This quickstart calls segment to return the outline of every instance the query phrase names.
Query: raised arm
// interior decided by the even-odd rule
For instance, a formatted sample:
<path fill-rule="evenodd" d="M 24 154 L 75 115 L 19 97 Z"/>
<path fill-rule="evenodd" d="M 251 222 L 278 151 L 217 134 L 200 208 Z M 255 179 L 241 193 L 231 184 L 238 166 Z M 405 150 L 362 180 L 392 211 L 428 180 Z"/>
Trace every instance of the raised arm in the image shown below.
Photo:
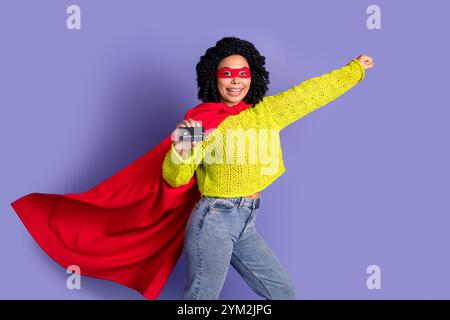
<path fill-rule="evenodd" d="M 373 62 L 371 58 L 367 56 L 361 55 L 358 59 L 354 59 L 342 68 L 334 70 L 328 73 L 305 81 L 285 91 L 275 95 L 265 97 L 259 104 L 268 110 L 280 130 L 309 113 L 327 104 L 340 96 L 366 77 L 365 76 L 365 69 L 373 67 Z M 370 62 L 364 59 L 369 58 Z"/>

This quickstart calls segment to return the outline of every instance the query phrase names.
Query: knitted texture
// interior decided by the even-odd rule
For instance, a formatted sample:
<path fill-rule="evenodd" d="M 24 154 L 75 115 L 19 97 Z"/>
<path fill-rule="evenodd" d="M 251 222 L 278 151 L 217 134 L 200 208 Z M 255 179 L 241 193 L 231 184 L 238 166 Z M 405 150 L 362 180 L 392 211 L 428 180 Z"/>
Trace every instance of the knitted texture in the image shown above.
<path fill-rule="evenodd" d="M 311 112 L 327 104 L 340 96 L 359 82 L 364 79 L 365 71 L 360 62 L 354 59 L 344 67 L 334 70 L 329 73 L 307 80 L 279 94 L 264 97 L 262 101 L 236 115 L 231 115 L 221 122 L 219 126 L 205 135 L 205 140 L 197 143 L 192 152 L 182 158 L 176 151 L 173 144 L 165 157 L 162 170 L 165 181 L 174 188 L 187 184 L 195 173 L 200 193 L 205 196 L 226 197 L 240 197 L 247 196 L 264 189 L 286 171 L 282 156 L 279 132 L 287 126 Z"/>

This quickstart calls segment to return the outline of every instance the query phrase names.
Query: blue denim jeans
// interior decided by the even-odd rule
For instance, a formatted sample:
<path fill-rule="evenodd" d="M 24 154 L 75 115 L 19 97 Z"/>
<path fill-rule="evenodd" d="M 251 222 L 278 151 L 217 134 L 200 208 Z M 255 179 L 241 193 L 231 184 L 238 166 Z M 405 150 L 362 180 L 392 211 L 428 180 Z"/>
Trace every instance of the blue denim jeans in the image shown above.
<path fill-rule="evenodd" d="M 228 198 L 202 196 L 195 206 L 188 220 L 184 242 L 184 249 L 187 265 L 187 280 L 182 299 L 218 299 L 228 272 L 230 263 L 239 273 L 253 291 L 260 296 L 269 299 L 295 299 L 295 290 L 279 261 L 266 243 L 257 232 L 255 226 L 256 217 L 259 211 L 261 199 L 252 199 L 244 197 Z"/>

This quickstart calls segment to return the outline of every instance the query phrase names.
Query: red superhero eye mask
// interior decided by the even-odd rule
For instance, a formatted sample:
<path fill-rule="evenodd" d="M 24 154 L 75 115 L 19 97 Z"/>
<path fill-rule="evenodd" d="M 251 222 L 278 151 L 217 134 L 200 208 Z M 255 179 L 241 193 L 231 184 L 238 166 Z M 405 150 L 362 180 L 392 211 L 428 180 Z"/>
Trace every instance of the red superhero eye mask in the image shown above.
<path fill-rule="evenodd" d="M 224 67 L 217 70 L 217 77 L 220 78 L 232 78 L 236 77 L 245 78 L 249 78 L 252 76 L 248 67 L 239 68 L 237 69 L 233 69 L 228 67 Z"/>

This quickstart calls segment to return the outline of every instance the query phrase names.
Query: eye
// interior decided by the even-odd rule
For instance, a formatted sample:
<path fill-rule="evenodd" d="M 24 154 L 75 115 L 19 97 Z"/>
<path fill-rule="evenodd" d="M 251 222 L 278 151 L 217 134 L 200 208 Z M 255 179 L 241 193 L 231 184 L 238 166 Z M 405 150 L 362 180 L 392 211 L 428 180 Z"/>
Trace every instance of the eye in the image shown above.
<path fill-rule="evenodd" d="M 247 75 L 247 72 L 246 71 L 242 71 L 241 70 L 240 75 Z"/>
<path fill-rule="evenodd" d="M 224 70 L 223 75 L 228 75 L 226 76 L 231 75 L 231 72 L 229 71 L 225 71 Z"/>

